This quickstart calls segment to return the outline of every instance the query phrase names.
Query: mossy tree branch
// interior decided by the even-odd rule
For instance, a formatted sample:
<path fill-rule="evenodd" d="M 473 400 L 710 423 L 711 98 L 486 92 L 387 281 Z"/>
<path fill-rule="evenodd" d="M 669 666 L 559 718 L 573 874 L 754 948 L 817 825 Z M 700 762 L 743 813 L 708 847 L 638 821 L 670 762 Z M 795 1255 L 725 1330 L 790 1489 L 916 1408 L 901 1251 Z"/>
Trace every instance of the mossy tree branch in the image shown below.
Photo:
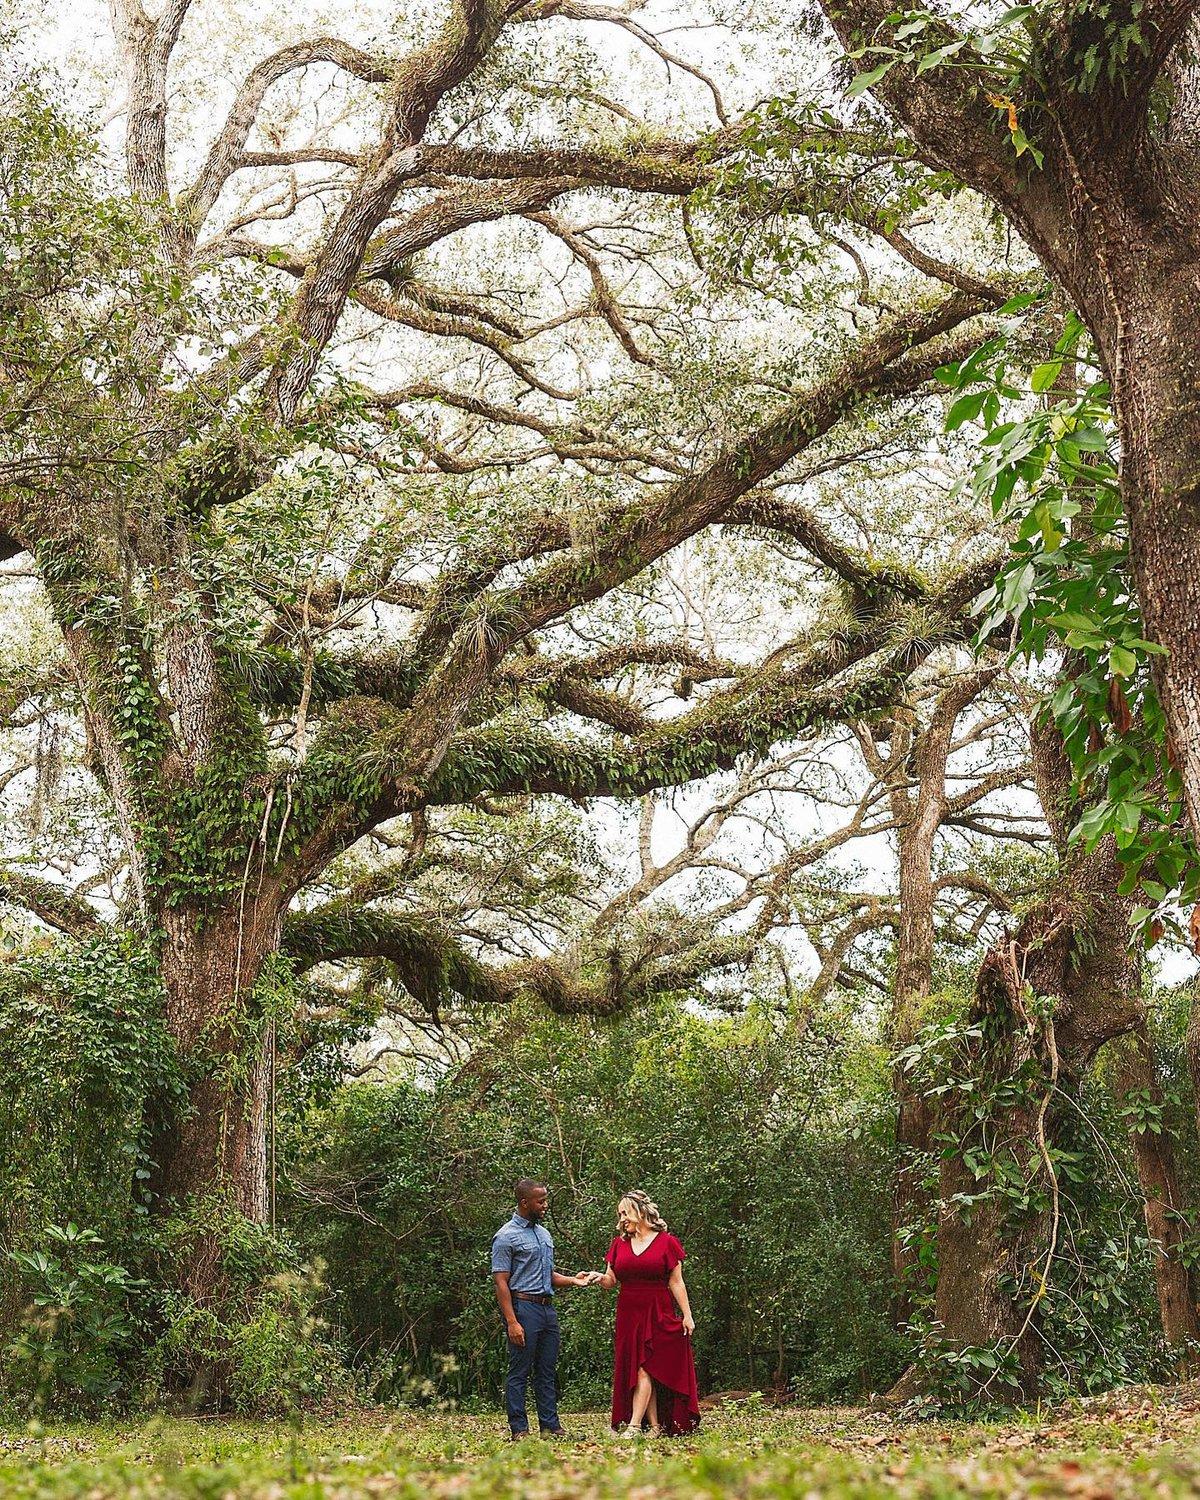
<path fill-rule="evenodd" d="M 458 718 L 512 647 L 571 612 L 623 584 L 692 535 L 717 522 L 734 505 L 826 433 L 874 391 L 918 390 L 948 357 L 940 339 L 987 310 L 981 299 L 957 292 L 934 305 L 906 312 L 854 347 L 831 373 L 796 395 L 782 413 L 725 450 L 696 475 L 667 486 L 642 504 L 606 514 L 561 557 L 552 559 L 515 587 L 489 599 L 477 615 L 467 612 L 441 660 L 414 701 L 409 773 L 419 778 L 436 766 Z M 439 633 L 444 634 L 452 622 L 447 618 Z"/>
<path fill-rule="evenodd" d="M 495 1007 L 529 997 L 559 1014 L 611 1014 L 657 995 L 685 989 L 708 974 L 746 961 L 752 955 L 757 935 L 746 933 L 702 937 L 679 952 L 645 952 L 629 960 L 614 948 L 586 965 L 571 957 L 530 958 L 500 967 L 475 958 L 458 940 L 424 916 L 331 901 L 311 912 L 291 914 L 284 927 L 283 947 L 303 969 L 326 963 L 380 959 L 391 965 L 404 989 L 432 1014 L 454 1003 Z"/>
<path fill-rule="evenodd" d="M 107 925 L 85 900 L 67 887 L 12 867 L 0 870 L 0 901 L 22 908 L 47 925 L 76 939 L 83 940 L 97 936 Z"/>

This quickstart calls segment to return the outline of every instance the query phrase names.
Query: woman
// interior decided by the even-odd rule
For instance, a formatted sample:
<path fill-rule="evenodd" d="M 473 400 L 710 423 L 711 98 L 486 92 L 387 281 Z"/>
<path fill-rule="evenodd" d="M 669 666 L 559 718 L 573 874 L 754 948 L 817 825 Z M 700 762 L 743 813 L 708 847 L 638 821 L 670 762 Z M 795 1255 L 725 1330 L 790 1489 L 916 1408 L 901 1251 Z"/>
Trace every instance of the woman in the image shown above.
<path fill-rule="evenodd" d="M 612 1427 L 621 1436 L 640 1436 L 645 1422 L 653 1435 L 691 1432 L 701 1419 L 691 1339 L 695 1325 L 682 1272 L 683 1246 L 669 1231 L 655 1204 L 640 1190 L 623 1195 L 617 1209 L 617 1233 L 606 1256 L 607 1268 L 599 1284 L 607 1288 L 620 1287 L 616 1310 Z"/>

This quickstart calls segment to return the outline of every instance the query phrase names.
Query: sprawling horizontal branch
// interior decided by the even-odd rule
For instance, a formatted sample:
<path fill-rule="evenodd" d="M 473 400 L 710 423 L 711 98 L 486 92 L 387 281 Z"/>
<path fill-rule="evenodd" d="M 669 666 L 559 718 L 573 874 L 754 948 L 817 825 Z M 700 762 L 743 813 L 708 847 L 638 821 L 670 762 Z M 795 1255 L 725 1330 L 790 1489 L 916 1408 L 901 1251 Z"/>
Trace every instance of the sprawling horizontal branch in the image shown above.
<path fill-rule="evenodd" d="M 460 178 L 484 181 L 569 179 L 583 186 L 597 186 L 673 196 L 687 196 L 710 177 L 710 163 L 731 151 L 737 143 L 736 132 L 725 131 L 701 141 L 655 140 L 642 137 L 615 144 L 563 147 L 549 146 L 510 150 L 441 145 L 423 147 L 420 159 L 422 171 Z"/>
<path fill-rule="evenodd" d="M 527 959 L 501 967 L 480 961 L 427 917 L 333 901 L 312 912 L 292 914 L 285 922 L 283 949 L 305 969 L 330 962 L 381 959 L 392 965 L 405 989 L 432 1013 L 457 1000 L 468 1005 L 504 1006 L 524 997 L 536 999 L 558 1014 L 609 1014 L 656 995 L 684 988 L 712 971 L 747 960 L 753 940 L 746 934 L 707 938 L 659 959 L 642 959 L 625 966 L 616 951 L 591 974 L 553 957 Z"/>
<path fill-rule="evenodd" d="M 837 541 L 809 508 L 796 502 L 786 501 L 768 491 L 757 491 L 737 503 L 723 516 L 723 524 L 752 526 L 781 533 L 798 541 L 810 554 L 857 590 L 864 599 L 874 599 L 882 593 L 896 594 L 903 598 L 918 598 L 925 592 L 926 584 L 914 570 L 903 566 L 878 563 Z"/>
<path fill-rule="evenodd" d="M 506 610 L 511 641 L 520 640 L 569 611 L 608 592 L 705 527 L 720 520 L 739 501 L 830 430 L 861 401 L 876 392 L 920 389 L 947 355 L 942 347 L 931 353 L 923 348 L 987 309 L 981 300 L 957 293 L 937 305 L 900 317 L 851 352 L 829 376 L 798 395 L 779 417 L 729 447 L 696 476 L 670 485 L 643 505 L 603 519 L 571 555 L 551 563 L 515 590 Z M 902 356 L 921 348 L 922 354 L 905 361 Z"/>
<path fill-rule="evenodd" d="M 555 684 L 568 679 L 598 681 L 618 675 L 636 666 L 676 669 L 682 677 L 693 683 L 740 676 L 742 671 L 730 662 L 716 659 L 684 642 L 633 641 L 605 648 L 585 657 L 556 657 L 537 654 L 510 659 L 498 675 L 500 680 L 529 684 L 540 683 Z"/>
<path fill-rule="evenodd" d="M 730 508 L 834 427 L 859 402 L 874 392 L 919 389 L 948 355 L 938 340 L 986 309 L 979 299 L 957 292 L 930 308 L 920 308 L 897 318 L 855 347 L 829 375 L 798 394 L 780 415 L 726 449 L 697 474 L 667 486 L 640 505 L 612 511 L 592 524 L 590 534 L 571 536 L 571 547 L 500 598 L 488 601 L 486 632 L 464 612 L 463 628 L 414 703 L 414 724 L 428 726 L 428 745 L 413 744 L 416 774 L 441 757 L 452 704 L 471 700 L 512 647 L 568 613 L 624 583 L 692 535 L 723 518 Z M 444 609 L 416 646 L 417 657 L 431 663 L 451 641 L 457 621 Z M 473 588 L 464 603 L 468 608 L 478 590 Z"/>
<path fill-rule="evenodd" d="M 236 668 L 260 708 L 291 709 L 304 699 L 315 713 L 332 704 L 354 697 L 370 697 L 400 708 L 409 703 L 417 684 L 407 657 L 401 650 L 343 651 L 314 650 L 310 655 L 279 645 L 263 645 L 237 659 Z"/>
<path fill-rule="evenodd" d="M 966 598 L 959 597 L 942 617 L 923 609 L 919 631 L 906 632 L 894 621 L 872 623 L 816 646 L 797 663 L 754 673 L 683 716 L 623 741 L 572 741 L 541 732 L 522 736 L 500 726 L 464 731 L 453 738 L 441 765 L 428 783 L 429 803 L 460 803 L 484 794 L 547 793 L 582 799 L 600 796 L 625 797 L 702 778 L 733 767 L 747 752 L 763 753 L 776 743 L 876 712 L 892 704 L 913 670 L 941 643 L 963 638 L 968 628 L 962 610 L 977 590 L 977 574 L 971 570 Z"/>
<path fill-rule="evenodd" d="M 106 925 L 86 901 L 68 888 L 23 871 L 9 868 L 0 871 L 0 901 L 23 908 L 47 925 L 77 939 L 95 937 Z"/>

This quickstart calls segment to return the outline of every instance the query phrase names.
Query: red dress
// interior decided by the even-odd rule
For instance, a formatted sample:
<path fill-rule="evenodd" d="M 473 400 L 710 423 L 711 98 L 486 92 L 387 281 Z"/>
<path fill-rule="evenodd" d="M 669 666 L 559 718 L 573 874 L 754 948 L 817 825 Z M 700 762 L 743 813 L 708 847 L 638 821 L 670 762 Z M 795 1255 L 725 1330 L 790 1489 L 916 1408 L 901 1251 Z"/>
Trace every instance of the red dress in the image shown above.
<path fill-rule="evenodd" d="M 605 1258 L 617 1277 L 619 1288 L 616 1310 L 612 1423 L 614 1428 L 629 1422 L 639 1368 L 644 1368 L 656 1384 L 659 1422 L 670 1436 L 693 1430 L 701 1420 L 691 1338 L 685 1334 L 668 1285 L 671 1272 L 686 1258 L 682 1244 L 668 1232 L 661 1230 L 639 1256 L 624 1237 L 615 1237 Z"/>

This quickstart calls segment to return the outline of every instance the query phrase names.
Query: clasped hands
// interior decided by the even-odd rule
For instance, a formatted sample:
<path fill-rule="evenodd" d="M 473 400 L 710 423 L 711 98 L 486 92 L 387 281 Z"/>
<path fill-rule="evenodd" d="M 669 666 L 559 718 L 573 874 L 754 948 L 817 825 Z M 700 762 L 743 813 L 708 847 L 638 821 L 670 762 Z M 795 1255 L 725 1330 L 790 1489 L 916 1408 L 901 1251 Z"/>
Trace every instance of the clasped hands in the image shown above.
<path fill-rule="evenodd" d="M 597 1271 L 581 1271 L 569 1279 L 573 1284 L 580 1287 L 585 1287 L 595 1285 L 604 1279 L 604 1273 Z"/>

